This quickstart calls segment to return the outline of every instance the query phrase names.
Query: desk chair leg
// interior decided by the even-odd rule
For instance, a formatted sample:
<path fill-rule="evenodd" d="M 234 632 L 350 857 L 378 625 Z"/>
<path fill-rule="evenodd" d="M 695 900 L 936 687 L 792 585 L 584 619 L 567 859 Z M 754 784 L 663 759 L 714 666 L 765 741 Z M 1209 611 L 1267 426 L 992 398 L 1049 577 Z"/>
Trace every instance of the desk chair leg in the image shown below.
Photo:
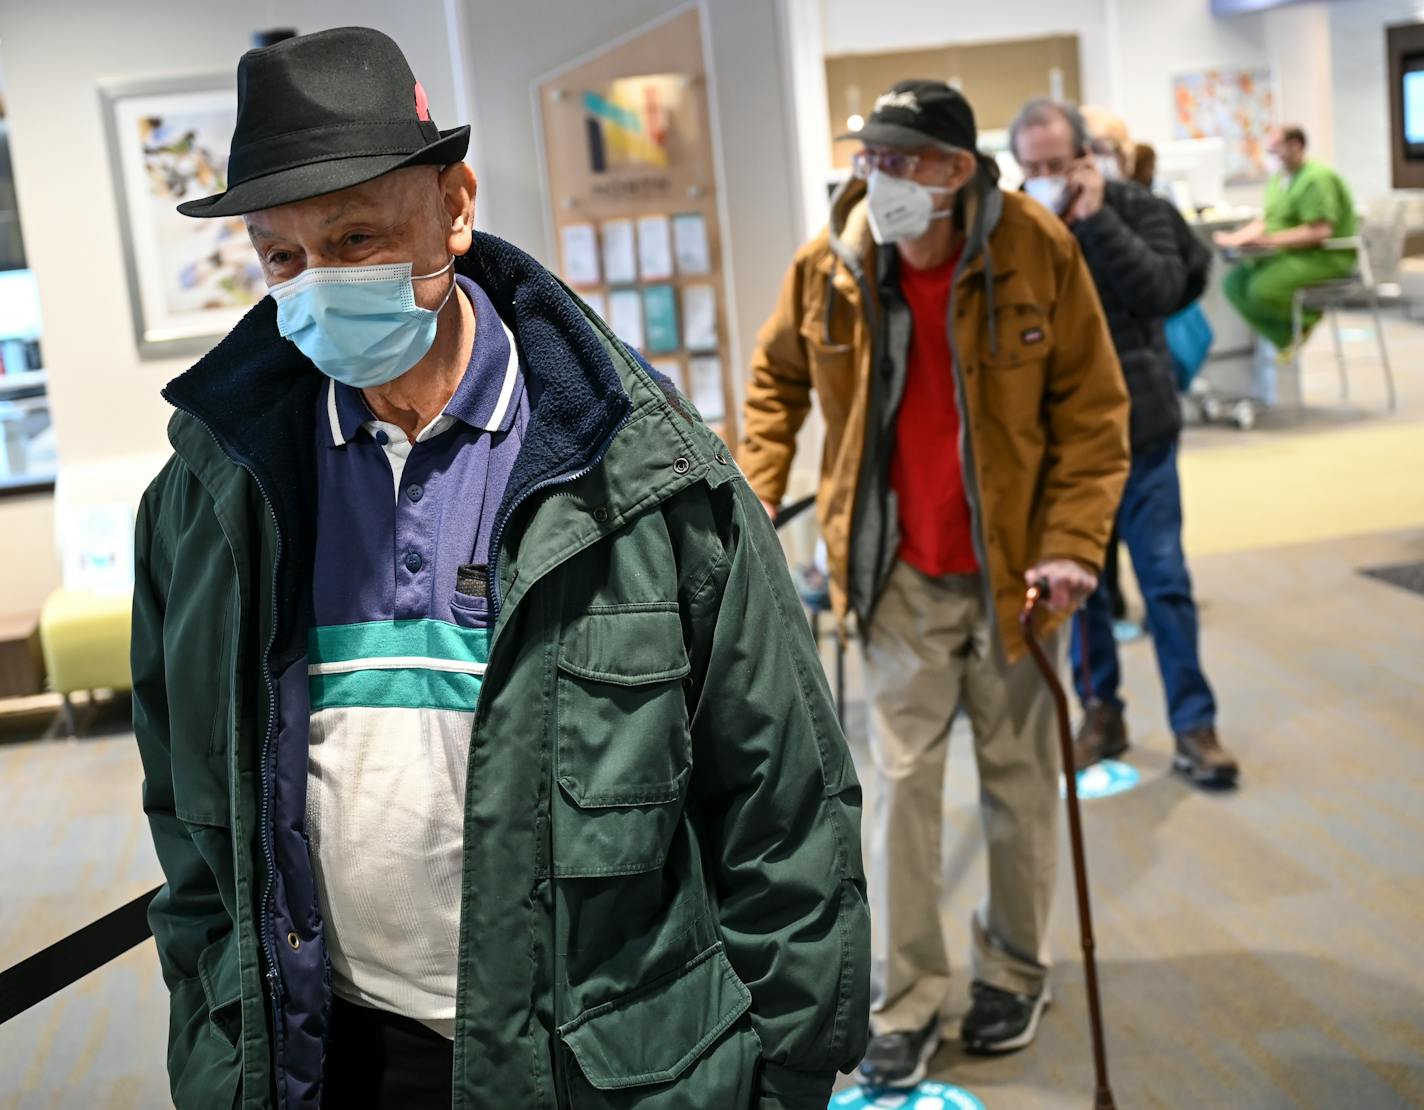
<path fill-rule="evenodd" d="M 1378 296 L 1371 289 L 1370 300 L 1375 332 L 1387 389 L 1388 408 L 1391 413 L 1397 410 L 1397 400 L 1394 381 L 1387 351 Z"/>
<path fill-rule="evenodd" d="M 1298 424 L 1305 421 L 1304 386 L 1300 355 L 1303 327 L 1303 310 L 1301 292 L 1297 290 L 1292 299 L 1292 348 L 1296 369 L 1296 416 Z M 1279 361 L 1273 371 L 1279 380 L 1280 368 Z M 1279 400 L 1279 391 L 1275 395 Z"/>
<path fill-rule="evenodd" d="M 1340 383 L 1341 395 L 1341 403 L 1348 403 L 1349 399 L 1347 367 L 1344 353 L 1338 313 L 1334 308 L 1327 307 L 1325 311 L 1329 318 Z"/>
<path fill-rule="evenodd" d="M 63 694 L 61 712 L 66 736 L 71 739 L 76 738 L 78 733 L 77 715 L 72 701 L 69 694 Z"/>

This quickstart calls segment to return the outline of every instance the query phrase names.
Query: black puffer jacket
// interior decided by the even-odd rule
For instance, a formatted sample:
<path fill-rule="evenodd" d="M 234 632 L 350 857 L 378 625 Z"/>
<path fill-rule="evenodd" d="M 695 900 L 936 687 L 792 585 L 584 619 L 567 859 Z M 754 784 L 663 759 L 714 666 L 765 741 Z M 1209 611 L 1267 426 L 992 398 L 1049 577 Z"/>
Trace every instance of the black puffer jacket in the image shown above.
<path fill-rule="evenodd" d="M 1184 306 L 1188 285 L 1188 266 L 1184 260 L 1170 212 L 1164 202 L 1136 185 L 1112 181 L 1106 184 L 1104 207 L 1096 214 L 1072 225 L 1099 293 L 1131 398 L 1130 441 L 1134 455 L 1163 447 L 1177 438 L 1182 422 L 1175 372 L 1163 329 L 1164 320 Z"/>

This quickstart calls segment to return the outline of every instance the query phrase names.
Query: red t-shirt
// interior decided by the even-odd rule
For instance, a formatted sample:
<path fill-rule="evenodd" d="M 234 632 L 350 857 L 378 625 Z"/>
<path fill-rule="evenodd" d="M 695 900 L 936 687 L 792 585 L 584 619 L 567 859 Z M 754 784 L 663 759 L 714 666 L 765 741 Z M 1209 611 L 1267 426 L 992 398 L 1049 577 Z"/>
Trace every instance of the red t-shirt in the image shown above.
<path fill-rule="evenodd" d="M 957 256 L 934 270 L 918 271 L 900 259 L 898 284 L 912 316 L 907 378 L 898 417 L 896 441 L 890 471 L 890 485 L 897 495 L 901 531 L 900 558 L 928 575 L 969 574 L 978 569 L 959 446 L 960 422 L 946 322 L 953 276 L 958 260 Z"/>

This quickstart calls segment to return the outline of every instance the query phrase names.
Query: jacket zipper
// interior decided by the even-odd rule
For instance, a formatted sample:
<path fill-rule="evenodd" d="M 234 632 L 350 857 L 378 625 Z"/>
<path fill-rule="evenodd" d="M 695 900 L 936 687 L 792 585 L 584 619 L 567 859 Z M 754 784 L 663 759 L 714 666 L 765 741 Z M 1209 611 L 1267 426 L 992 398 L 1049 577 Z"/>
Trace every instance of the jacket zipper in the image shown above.
<path fill-rule="evenodd" d="M 250 475 L 257 486 L 273 522 L 276 539 L 274 550 L 274 588 L 271 595 L 271 630 L 263 655 L 263 674 L 270 710 L 262 746 L 260 776 L 262 791 L 260 819 L 260 835 L 267 873 L 262 896 L 258 929 L 268 966 L 267 977 L 273 997 L 274 1027 L 280 1042 L 281 991 L 282 986 L 275 948 L 271 941 L 268 928 L 269 909 L 275 885 L 275 851 L 271 829 L 271 783 L 268 765 L 275 732 L 277 695 L 270 667 L 271 654 L 275 646 L 278 612 L 275 584 L 275 568 L 280 566 L 283 545 L 282 536 L 271 499 L 260 477 L 252 467 L 231 455 L 206 421 L 192 409 L 167 398 L 174 407 L 190 416 L 200 424 L 226 457 L 230 458 Z"/>
<path fill-rule="evenodd" d="M 490 581 L 492 604 L 492 625 L 497 625 L 502 605 L 499 570 L 498 569 L 502 537 L 507 522 L 524 502 L 535 494 L 554 486 L 573 482 L 587 475 L 603 461 L 613 441 L 631 419 L 632 413 L 630 408 L 605 440 L 592 460 L 581 469 L 537 483 L 521 493 L 498 519 L 491 538 L 490 553 Z M 491 657 L 494 652 L 491 644 Z"/>
<path fill-rule="evenodd" d="M 878 418 L 874 403 L 874 398 L 881 351 L 879 321 L 872 316 L 872 303 L 869 283 L 865 278 L 863 268 L 858 263 L 854 265 L 833 246 L 833 249 L 856 283 L 862 298 L 862 309 L 870 339 L 870 380 L 868 384 L 867 425 L 873 425 Z M 848 594 L 851 606 L 862 619 L 867 618 L 873 608 L 879 588 L 880 565 L 883 560 L 886 529 L 884 521 L 888 499 L 883 488 L 878 495 L 882 521 L 881 534 L 878 539 L 875 565 L 872 569 L 871 598 L 856 599 L 857 570 L 854 564 L 854 541 L 850 546 L 847 563 L 848 575 Z M 866 460 L 862 459 L 861 472 L 857 474 L 857 489 L 851 506 L 851 532 L 855 534 L 860 508 L 860 499 L 866 493 L 861 487 Z M 882 468 L 879 456 L 884 436 L 877 427 L 876 458 L 874 463 L 877 485 Z M 833 288 L 834 276 L 834 272 L 827 277 L 828 288 Z"/>
<path fill-rule="evenodd" d="M 974 463 L 975 458 L 969 418 L 966 377 L 954 331 L 954 322 L 959 294 L 959 274 L 957 270 L 953 280 L 946 324 L 951 357 L 951 365 L 960 417 L 960 444 L 961 468 L 966 497 L 971 514 L 971 539 L 979 565 L 987 599 L 987 614 L 990 618 L 990 627 L 997 631 L 996 607 L 991 575 L 984 542 L 978 473 Z M 988 320 L 991 334 L 997 334 L 997 320 L 992 316 Z M 987 242 L 980 248 L 987 252 Z"/>

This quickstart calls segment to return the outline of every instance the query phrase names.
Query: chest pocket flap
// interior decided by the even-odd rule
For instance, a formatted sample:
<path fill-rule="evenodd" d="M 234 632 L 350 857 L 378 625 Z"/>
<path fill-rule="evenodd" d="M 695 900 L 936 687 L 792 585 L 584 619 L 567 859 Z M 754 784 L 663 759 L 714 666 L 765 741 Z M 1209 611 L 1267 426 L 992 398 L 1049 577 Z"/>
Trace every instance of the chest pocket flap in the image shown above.
<path fill-rule="evenodd" d="M 649 603 L 594 608 L 574 618 L 566 627 L 558 663 L 557 792 L 553 800 L 554 874 L 569 877 L 629 874 L 660 868 L 681 814 L 684 793 L 691 771 L 691 737 L 682 680 L 691 673 L 676 603 Z"/>
<path fill-rule="evenodd" d="M 1053 349 L 1054 337 L 1052 324 L 1047 315 L 1039 305 L 1032 303 L 1010 303 L 998 305 L 996 311 L 997 333 L 997 349 L 990 343 L 989 320 L 985 320 L 982 329 L 980 345 L 983 358 L 988 365 L 1005 368 L 1012 368 L 1045 361 Z"/>

